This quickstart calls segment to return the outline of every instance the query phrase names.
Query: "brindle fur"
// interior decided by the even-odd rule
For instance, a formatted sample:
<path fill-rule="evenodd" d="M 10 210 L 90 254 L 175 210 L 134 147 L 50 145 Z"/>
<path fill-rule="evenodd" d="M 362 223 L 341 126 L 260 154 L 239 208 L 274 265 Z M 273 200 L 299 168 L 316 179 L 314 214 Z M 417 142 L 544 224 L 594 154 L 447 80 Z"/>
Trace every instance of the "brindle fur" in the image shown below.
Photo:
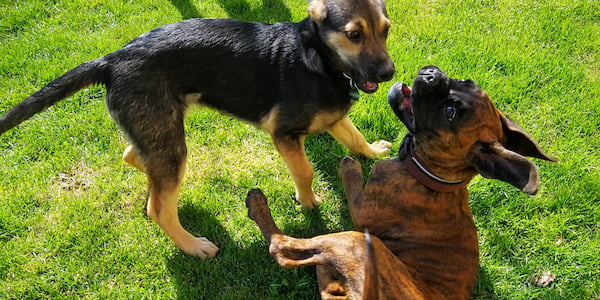
<path fill-rule="evenodd" d="M 392 79 L 395 67 L 386 51 L 387 32 L 390 26 L 383 0 L 309 0 L 309 17 L 298 23 L 262 24 L 223 19 L 192 19 L 164 26 L 143 34 L 119 50 L 97 59 L 82 64 L 33 94 L 0 118 L 0 134 L 62 99 L 91 84 L 104 84 L 107 89 L 106 104 L 111 116 L 131 143 L 122 157 L 125 161 L 147 174 L 150 192 L 147 213 L 185 253 L 205 258 L 215 255 L 217 247 L 207 239 L 194 237 L 181 226 L 177 212 L 177 202 L 185 167 L 187 153 L 183 119 L 190 105 L 199 104 L 214 108 L 256 125 L 269 133 L 294 179 L 298 200 L 309 209 L 322 203 L 311 188 L 313 170 L 304 152 L 304 139 L 309 134 L 326 130 L 353 152 L 369 157 L 387 153 L 392 144 L 383 141 L 368 144 L 346 115 L 352 104 L 349 94 L 352 87 L 346 75 L 353 79 L 351 83 L 369 94 L 377 89 L 376 83 Z"/>
<path fill-rule="evenodd" d="M 276 226 L 270 215 L 267 200 L 260 190 L 250 191 L 246 200 L 250 218 L 257 222 L 269 245 L 269 251 L 280 265 L 287 268 L 316 264 L 320 292 L 323 299 L 441 299 L 469 299 L 475 285 L 478 268 L 478 246 L 476 229 L 468 202 L 467 183 L 478 173 L 488 177 L 507 181 L 527 193 L 534 194 L 539 186 L 536 168 L 524 155 L 555 161 L 543 152 L 532 138 L 494 107 L 488 96 L 473 81 L 461 81 L 447 77 L 438 67 L 428 66 L 420 70 L 414 84 L 409 104 L 401 83 L 391 87 L 388 99 L 392 108 L 414 136 L 414 146 L 419 158 L 439 176 L 448 180 L 464 180 L 465 184 L 450 192 L 437 192 L 425 186 L 409 173 L 399 158 L 375 163 L 364 189 L 362 169 L 359 163 L 348 157 L 342 160 L 339 171 L 348 200 L 351 216 L 358 230 L 369 229 L 374 256 L 369 256 L 365 249 L 365 234 L 355 231 L 330 234 L 307 239 L 298 239 L 284 235 Z M 457 116 L 451 121 L 446 117 L 444 108 L 450 104 L 458 108 Z M 377 276 L 376 281 L 367 276 Z"/>

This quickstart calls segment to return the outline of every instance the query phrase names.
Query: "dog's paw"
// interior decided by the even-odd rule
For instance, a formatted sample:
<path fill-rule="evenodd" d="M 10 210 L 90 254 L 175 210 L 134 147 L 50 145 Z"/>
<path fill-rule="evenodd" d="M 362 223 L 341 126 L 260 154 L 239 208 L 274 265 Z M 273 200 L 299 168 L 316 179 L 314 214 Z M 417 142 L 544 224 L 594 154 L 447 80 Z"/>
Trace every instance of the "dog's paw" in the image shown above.
<path fill-rule="evenodd" d="M 341 160 L 339 168 L 339 172 L 340 176 L 350 170 L 357 170 L 355 169 L 361 170 L 361 166 L 359 162 L 348 156 L 346 156 Z"/>
<path fill-rule="evenodd" d="M 389 142 L 382 140 L 371 143 L 369 146 L 374 153 L 375 154 L 371 157 L 377 157 L 384 156 L 390 153 L 390 151 L 393 145 Z"/>
<path fill-rule="evenodd" d="M 261 220 L 261 219 L 265 218 L 265 215 L 269 215 L 269 209 L 267 203 L 267 199 L 263 192 L 259 189 L 253 189 L 248 192 L 246 200 L 246 206 L 248 209 L 248 217 L 256 222 Z"/>
<path fill-rule="evenodd" d="M 194 237 L 192 244 L 185 248 L 187 249 L 182 249 L 186 254 L 197 257 L 202 259 L 206 259 L 215 256 L 219 249 L 219 248 L 206 238 L 202 237 Z"/>
<path fill-rule="evenodd" d="M 315 194 L 311 192 L 312 193 L 308 194 L 301 195 L 298 193 L 296 194 L 296 198 L 305 208 L 312 209 L 317 207 L 321 205 L 322 204 L 322 200 Z"/>

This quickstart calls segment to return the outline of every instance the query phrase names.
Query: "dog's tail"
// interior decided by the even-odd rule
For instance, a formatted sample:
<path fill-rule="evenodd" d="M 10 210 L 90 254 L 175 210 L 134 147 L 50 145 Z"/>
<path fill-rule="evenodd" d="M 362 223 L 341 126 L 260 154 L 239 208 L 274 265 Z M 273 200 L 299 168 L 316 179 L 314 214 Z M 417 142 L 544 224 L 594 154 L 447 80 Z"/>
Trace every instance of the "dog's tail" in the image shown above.
<path fill-rule="evenodd" d="M 92 84 L 102 84 L 106 85 L 109 76 L 108 71 L 107 64 L 103 57 L 83 63 L 80 65 L 51 82 L 8 111 L 7 113 L 0 117 L 0 134 L 1 134 L 14 127 L 41 111 L 51 106 L 59 101 Z"/>
<path fill-rule="evenodd" d="M 370 235 L 367 229 L 365 229 L 365 239 L 366 243 L 365 260 L 365 277 L 363 291 L 363 299 L 368 300 L 377 300 L 379 295 L 378 290 L 378 281 L 377 262 L 376 258 L 375 251 Z"/>

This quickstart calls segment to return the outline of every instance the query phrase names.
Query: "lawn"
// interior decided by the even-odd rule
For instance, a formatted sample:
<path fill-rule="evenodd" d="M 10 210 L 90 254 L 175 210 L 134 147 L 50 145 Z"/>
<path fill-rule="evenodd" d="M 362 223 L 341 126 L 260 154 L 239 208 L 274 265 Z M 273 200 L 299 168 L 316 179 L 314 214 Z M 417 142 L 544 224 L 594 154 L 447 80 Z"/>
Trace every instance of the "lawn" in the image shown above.
<path fill-rule="evenodd" d="M 318 210 L 306 210 L 293 201 L 293 183 L 267 135 L 252 126 L 210 110 L 197 109 L 186 121 L 189 158 L 180 204 L 181 223 L 194 234 L 208 237 L 222 248 L 215 258 L 205 261 L 182 254 L 144 213 L 147 194 L 145 176 L 119 160 L 127 144 L 103 107 L 104 88 L 92 87 L 74 95 L 0 136 L 0 299 L 75 299 L 151 298 L 214 299 L 316 299 L 317 289 L 314 268 L 283 270 L 272 260 L 258 228 L 247 218 L 244 200 L 248 189 L 259 187 L 268 195 L 276 223 L 287 233 L 302 237 L 353 229 L 336 169 L 341 158 L 350 153 L 325 133 L 307 138 L 307 153 L 316 170 L 315 189 L 325 201 Z M 600 75 L 600 2 L 593 0 L 396 0 L 387 2 L 392 25 L 388 46 L 397 71 L 393 82 L 382 84 L 374 95 L 363 95 L 349 114 L 369 141 L 384 139 L 393 142 L 395 153 L 406 130 L 387 106 L 385 94 L 394 81 L 412 82 L 420 66 L 436 64 L 453 77 L 474 79 L 494 99 L 496 106 L 528 131 L 547 153 L 561 160 L 555 164 L 538 160 L 542 186 L 536 196 L 527 196 L 507 184 L 478 177 L 470 184 L 472 208 L 480 237 L 480 272 L 474 299 L 600 299 Z M 262 22 L 301 21 L 306 15 L 306 0 L 181 0 L 161 1 L 139 0 L 0 0 L 0 115 L 50 81 L 79 64 L 118 49 L 138 35 L 161 25 L 195 17 L 223 17 Z M 557 276 L 546 288 L 535 285 L 535 278 L 546 272 Z M 367 175 L 375 160 L 360 158 Z"/>

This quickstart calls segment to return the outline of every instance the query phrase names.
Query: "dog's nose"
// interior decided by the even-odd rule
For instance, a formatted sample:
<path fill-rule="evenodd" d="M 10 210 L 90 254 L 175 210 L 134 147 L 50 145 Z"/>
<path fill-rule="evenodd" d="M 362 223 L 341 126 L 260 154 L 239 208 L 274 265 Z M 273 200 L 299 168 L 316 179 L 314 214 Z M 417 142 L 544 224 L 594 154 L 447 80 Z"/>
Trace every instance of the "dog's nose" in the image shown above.
<path fill-rule="evenodd" d="M 392 79 L 395 72 L 395 67 L 393 63 L 391 62 L 387 62 L 389 63 L 384 64 L 378 68 L 377 72 L 377 76 L 380 82 L 381 81 L 388 81 Z"/>
<path fill-rule="evenodd" d="M 439 78 L 440 73 L 438 68 L 432 67 L 424 67 L 418 72 L 418 76 L 419 76 L 425 81 L 429 83 L 433 83 L 438 76 Z"/>

